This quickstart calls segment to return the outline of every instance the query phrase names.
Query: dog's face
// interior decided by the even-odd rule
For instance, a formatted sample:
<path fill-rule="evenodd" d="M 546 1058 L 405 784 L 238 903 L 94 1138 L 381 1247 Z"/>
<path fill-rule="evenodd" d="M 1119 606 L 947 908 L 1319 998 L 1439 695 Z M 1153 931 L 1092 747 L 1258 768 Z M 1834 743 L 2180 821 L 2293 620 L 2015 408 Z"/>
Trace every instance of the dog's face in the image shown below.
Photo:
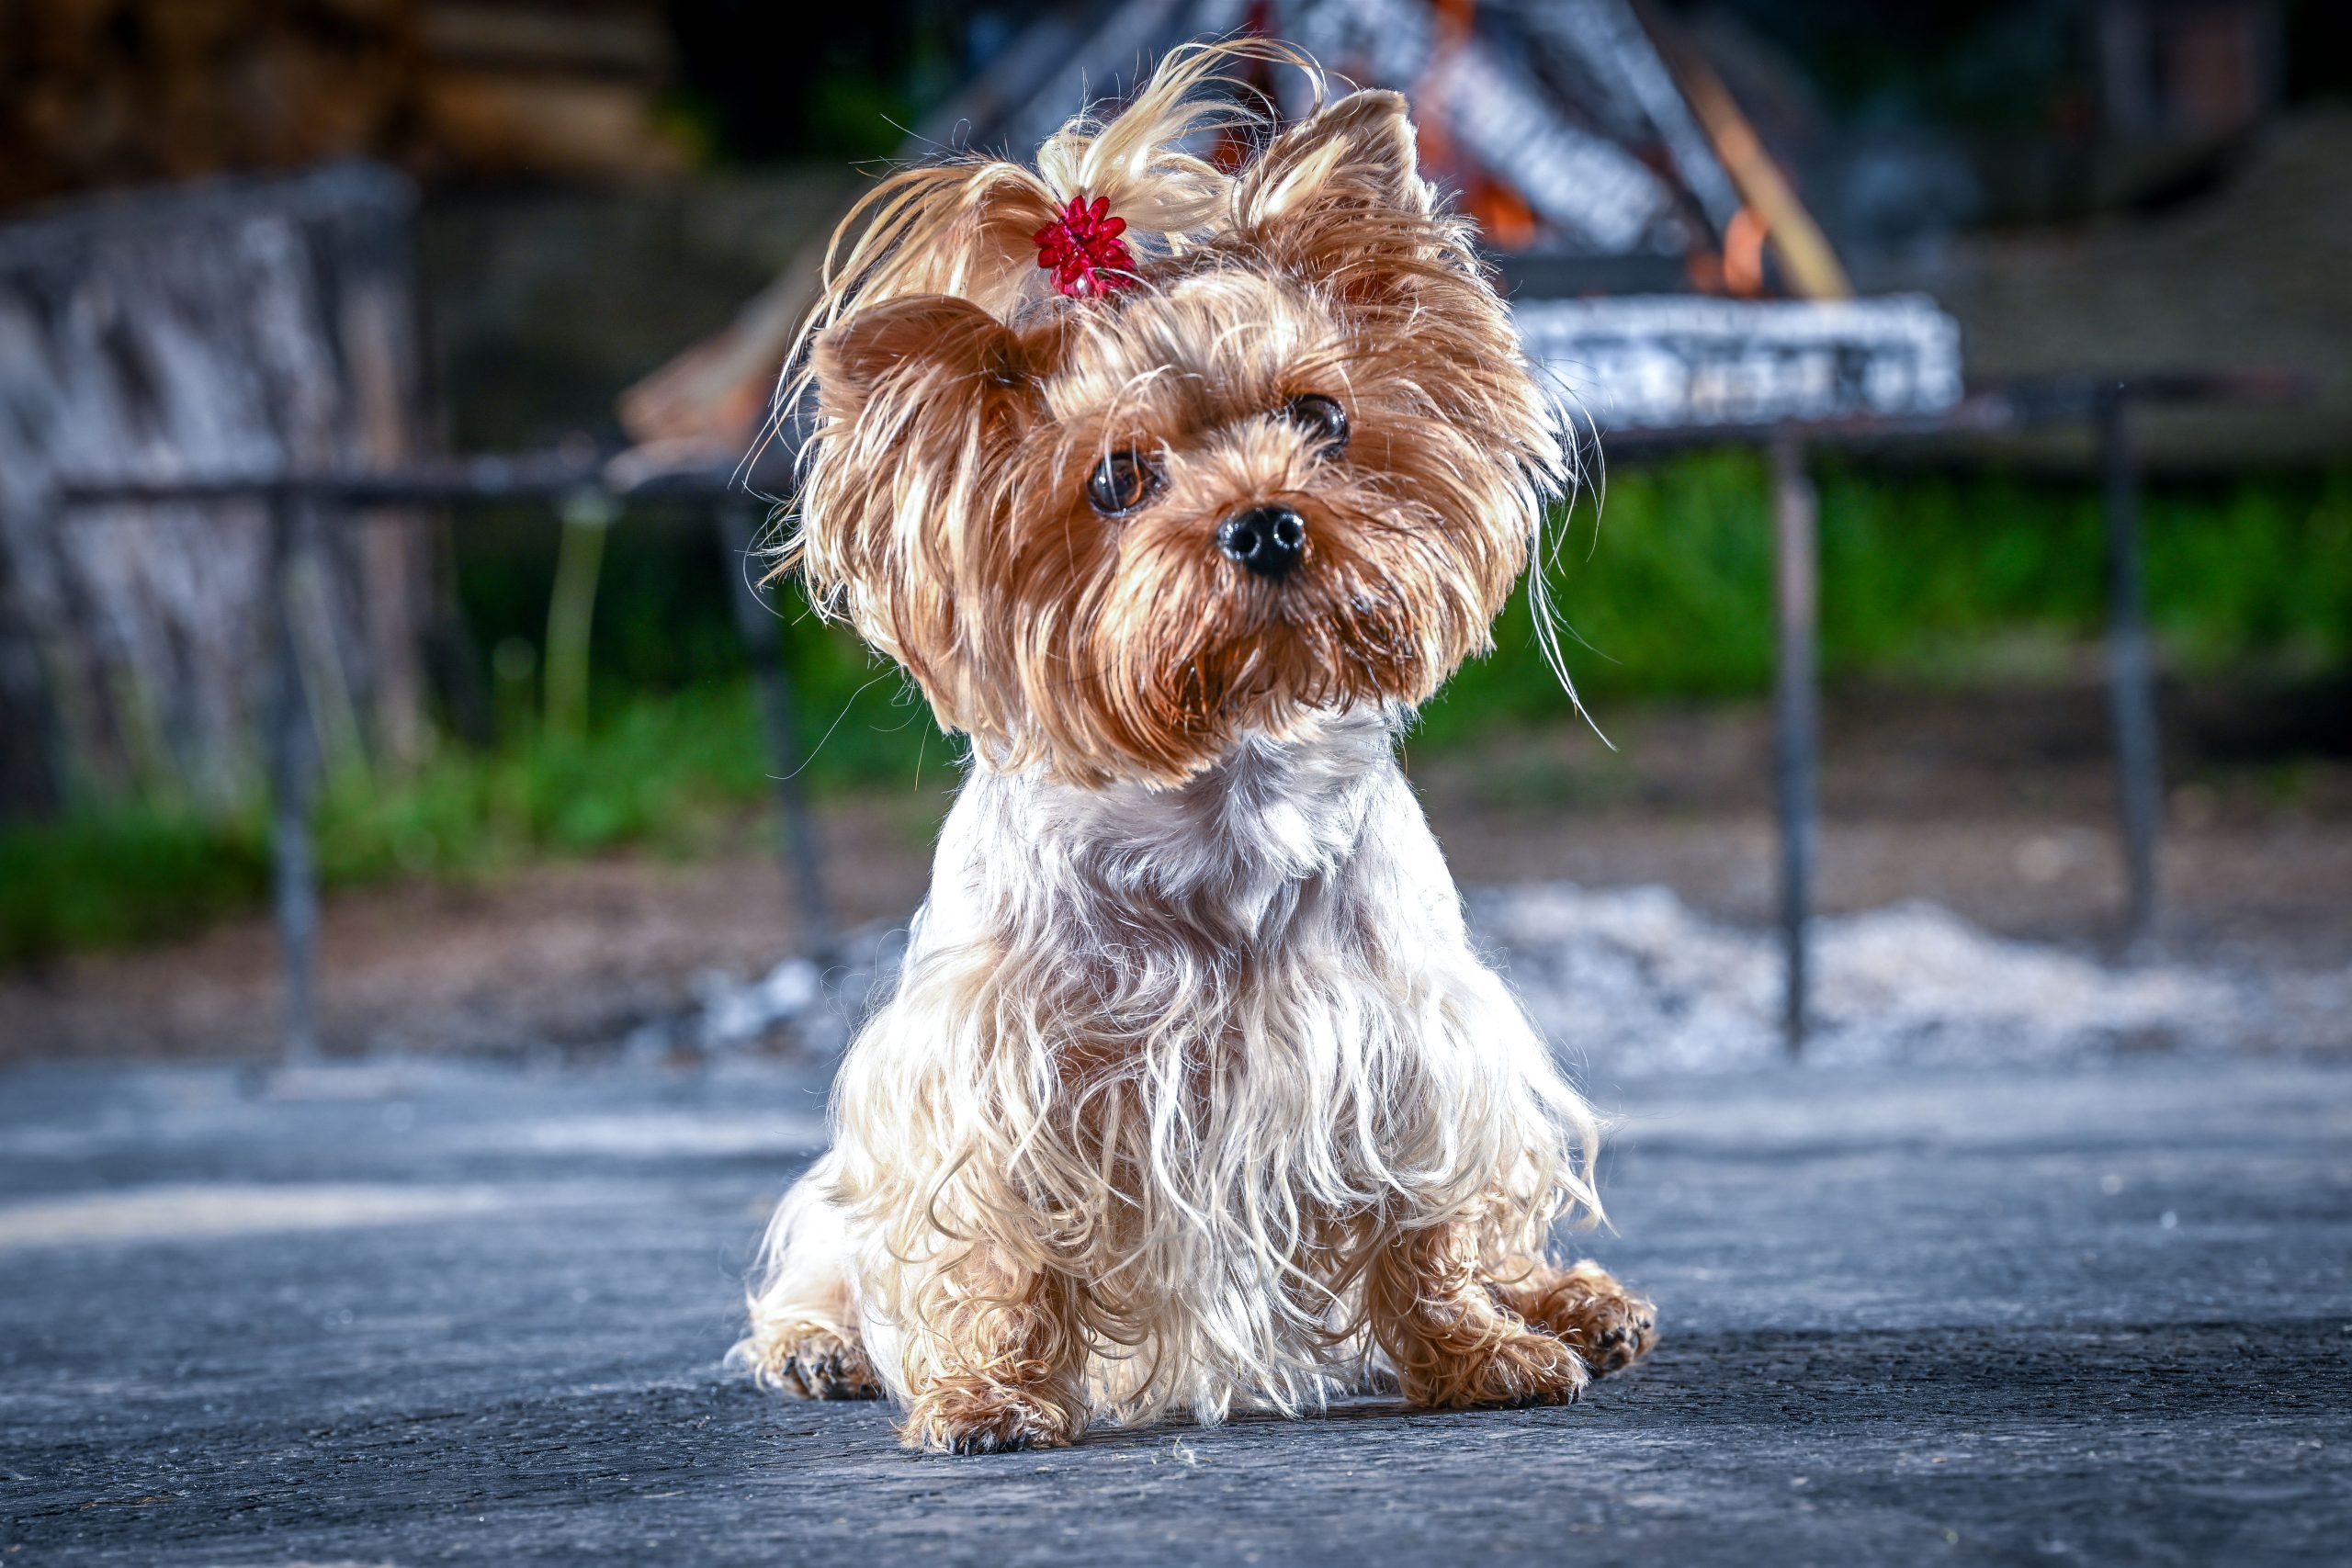
<path fill-rule="evenodd" d="M 1230 219 L 1175 253 L 1136 264 L 1125 288 L 998 314 L 985 298 L 924 291 L 849 309 L 815 342 L 820 413 L 801 546 L 814 585 L 837 596 L 866 637 L 912 671 L 941 716 L 1002 765 L 1042 765 L 1068 782 L 1179 781 L 1208 766 L 1247 733 L 1292 734 L 1318 714 L 1356 703 L 1419 702 L 1487 641 L 1489 624 L 1523 565 L 1559 449 L 1502 305 L 1418 175 L 1401 99 L 1359 93 L 1291 129 L 1232 183 Z"/>

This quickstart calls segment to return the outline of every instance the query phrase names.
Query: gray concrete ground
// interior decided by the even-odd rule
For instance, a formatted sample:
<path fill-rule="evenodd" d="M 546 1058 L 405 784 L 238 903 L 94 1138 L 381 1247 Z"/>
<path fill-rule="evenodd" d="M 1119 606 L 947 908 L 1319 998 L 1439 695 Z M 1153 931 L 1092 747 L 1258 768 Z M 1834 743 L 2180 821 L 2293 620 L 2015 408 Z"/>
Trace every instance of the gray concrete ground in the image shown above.
<path fill-rule="evenodd" d="M 1567 1410 L 1423 1416 L 1369 1400 L 1314 1420 L 1103 1434 L 1067 1451 L 956 1461 L 901 1454 L 879 1408 L 781 1403 L 723 1372 L 744 1258 L 765 1207 L 821 1136 L 818 1087 L 784 1071 L 356 1066 L 254 1078 L 231 1070 L 18 1070 L 0 1079 L 0 1562 L 1451 1562 L 1477 1558 L 1676 1563 L 1996 1561 L 2343 1562 L 2352 1513 L 2352 1071 L 2285 1062 L 2165 1057 L 2074 1070 L 1808 1070 L 1600 1085 L 1625 1119 L 1604 1171 L 1618 1229 L 1590 1249 L 1659 1301 L 1668 1337 L 1653 1361 Z"/>

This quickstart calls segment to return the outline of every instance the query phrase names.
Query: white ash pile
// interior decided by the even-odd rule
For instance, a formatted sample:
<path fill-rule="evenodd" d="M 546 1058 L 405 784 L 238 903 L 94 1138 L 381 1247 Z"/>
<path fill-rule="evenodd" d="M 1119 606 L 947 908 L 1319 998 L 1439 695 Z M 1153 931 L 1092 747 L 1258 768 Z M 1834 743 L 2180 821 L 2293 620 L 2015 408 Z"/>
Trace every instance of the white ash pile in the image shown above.
<path fill-rule="evenodd" d="M 1815 1064 L 1982 1063 L 2090 1058 L 2123 1049 L 2343 1049 L 2352 1045 L 2352 972 L 2263 976 L 2169 963 L 2114 968 L 2052 946 L 1995 937 L 1938 905 L 1917 902 L 1815 921 L 1812 1025 L 1805 1057 Z M 1710 920 L 1664 886 L 1589 889 L 1565 883 L 1471 890 L 1467 908 L 1485 944 L 1550 1039 L 1573 1061 L 1590 1070 L 1634 1074 L 1763 1066 L 1783 1060 L 1781 956 L 1777 936 Z M 697 1007 L 683 1017 L 643 1027 L 628 1043 L 632 1054 L 720 1055 L 763 1047 L 825 1057 L 843 1048 L 867 1007 L 894 983 L 907 932 L 902 923 L 877 923 L 848 935 L 829 965 L 793 956 L 754 979 L 708 973 L 695 984 Z"/>
<path fill-rule="evenodd" d="M 873 923 L 844 934 L 824 960 L 788 955 L 763 975 L 747 979 L 718 970 L 706 971 L 694 979 L 695 1007 L 681 1016 L 650 1021 L 638 1028 L 623 1044 L 624 1053 L 634 1059 L 653 1060 L 677 1055 L 718 1056 L 765 1048 L 823 1057 L 840 1053 L 870 1007 L 895 980 L 909 932 L 904 921 Z"/>
<path fill-rule="evenodd" d="M 2169 964 L 2112 968 L 2053 947 L 1995 937 L 1935 904 L 1909 903 L 1815 921 L 1809 1060 L 1825 1063 L 1991 1062 L 2090 1057 L 2121 1049 L 2328 1048 L 2345 1044 L 2352 972 L 2266 979 Z M 1543 1029 L 1570 1057 L 1602 1070 L 1633 1073 L 1757 1066 L 1781 1059 L 1782 963 L 1777 936 L 1729 927 L 1699 915 L 1664 886 L 1599 890 L 1547 883 L 1473 892 L 1471 915 Z"/>

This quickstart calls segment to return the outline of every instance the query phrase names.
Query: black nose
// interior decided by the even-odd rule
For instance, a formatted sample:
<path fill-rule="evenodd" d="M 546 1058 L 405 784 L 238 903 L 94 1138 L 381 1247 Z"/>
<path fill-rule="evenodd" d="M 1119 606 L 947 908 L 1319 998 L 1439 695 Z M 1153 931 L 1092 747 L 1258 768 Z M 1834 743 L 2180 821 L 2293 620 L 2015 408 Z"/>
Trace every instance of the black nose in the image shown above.
<path fill-rule="evenodd" d="M 1293 509 L 1278 506 L 1260 506 L 1244 511 L 1226 519 L 1217 531 L 1217 544 L 1225 555 L 1255 574 L 1277 581 L 1294 568 L 1303 554 L 1306 538 L 1305 522 Z"/>

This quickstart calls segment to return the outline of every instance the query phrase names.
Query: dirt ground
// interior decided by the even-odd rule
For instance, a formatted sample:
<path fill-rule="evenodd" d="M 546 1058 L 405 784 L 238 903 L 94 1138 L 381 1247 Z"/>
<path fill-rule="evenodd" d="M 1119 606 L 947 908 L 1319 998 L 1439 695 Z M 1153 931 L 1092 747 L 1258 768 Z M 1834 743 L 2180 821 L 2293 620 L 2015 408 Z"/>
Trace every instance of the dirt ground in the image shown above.
<path fill-rule="evenodd" d="M 794 945 L 787 888 L 759 824 L 746 822 L 741 855 L 695 863 L 633 858 L 545 865 L 480 886 L 417 882 L 330 897 L 323 927 L 323 1028 L 329 1050 L 455 1049 L 509 1053 L 609 1044 L 693 1003 L 698 978 L 757 975 Z M 1826 704 L 1820 887 L 1827 912 L 1930 898 L 1994 931 L 2111 953 L 2120 892 L 2103 706 L 2095 682 L 1996 695 L 1844 690 Z M 1508 736 L 1408 764 L 1464 884 L 1564 880 L 1592 886 L 1663 883 L 1705 912 L 1748 926 L 1769 919 L 1775 888 L 1769 715 L 1760 704 L 1604 711 L 1615 752 L 1581 728 Z M 2166 712 L 2169 820 L 2162 863 L 2166 905 L 2157 949 L 2171 959 L 2260 971 L 2335 970 L 2352 962 L 2352 775 L 2342 694 L 2173 694 Z M 0 1057 L 259 1055 L 275 1047 L 276 955 L 268 922 L 254 917 L 168 947 L 73 958 L 39 974 L 0 976 Z M 947 796 L 905 794 L 831 802 L 823 811 L 833 902 L 843 925 L 904 919 L 922 896 L 930 838 Z"/>

